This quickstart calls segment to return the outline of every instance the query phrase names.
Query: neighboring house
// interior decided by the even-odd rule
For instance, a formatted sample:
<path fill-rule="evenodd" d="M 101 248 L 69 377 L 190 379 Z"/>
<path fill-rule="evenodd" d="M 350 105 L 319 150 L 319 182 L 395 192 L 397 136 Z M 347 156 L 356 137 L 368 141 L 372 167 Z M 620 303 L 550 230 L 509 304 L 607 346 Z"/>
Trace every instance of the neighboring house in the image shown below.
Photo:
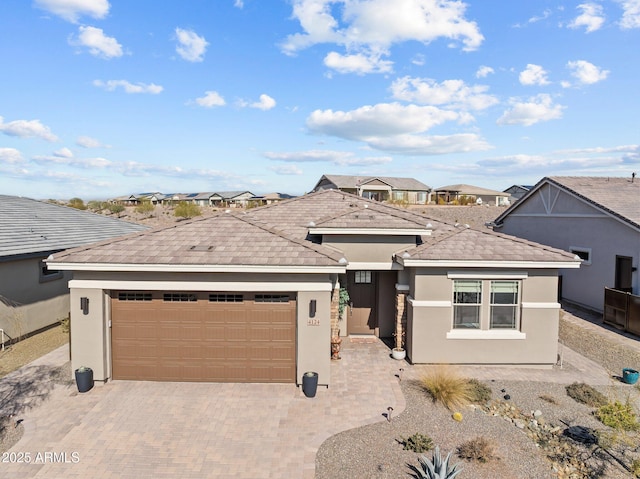
<path fill-rule="evenodd" d="M 0 328 L 13 339 L 51 325 L 69 315 L 69 295 L 68 282 L 71 278 L 71 273 L 47 268 L 43 260 L 51 254 L 65 249 L 148 229 L 143 226 L 132 224 L 113 218 L 21 197 L 0 195 Z"/>
<path fill-rule="evenodd" d="M 498 206 L 508 206 L 510 193 L 492 190 L 471 185 L 461 184 L 444 186 L 434 190 L 436 203 L 442 202 L 446 203 L 459 202 L 463 197 L 480 203 Z"/>
<path fill-rule="evenodd" d="M 390 201 L 407 202 L 410 204 L 424 204 L 428 203 L 430 199 L 429 195 L 431 191 L 430 187 L 412 178 L 358 176 L 336 175 L 323 175 L 315 186 L 312 191 L 318 191 L 330 189 L 340 190 L 349 193 L 369 199 L 380 201 Z"/>
<path fill-rule="evenodd" d="M 212 205 L 218 207 L 222 206 L 243 207 L 256 195 L 248 191 L 226 191 L 224 192 L 217 192 L 210 197 L 210 201 Z"/>
<path fill-rule="evenodd" d="M 512 185 L 512 186 L 504 190 L 505 193 L 509 193 L 510 197 L 510 203 L 514 203 L 527 193 L 527 192 L 533 188 L 533 185 Z"/>
<path fill-rule="evenodd" d="M 274 193 L 270 193 L 260 196 L 254 196 L 251 201 L 261 205 L 267 205 L 280 202 L 285 200 L 295 198 L 292 195 L 275 192 Z"/>
<path fill-rule="evenodd" d="M 559 305 L 556 299 L 558 269 L 577 268 L 581 263 L 570 253 L 514 237 L 442 223 L 412 212 L 335 190 L 325 190 L 237 214 L 231 210 L 128 237 L 58 253 L 46 263 L 53 269 L 75 272 L 71 287 L 71 335 L 72 367 L 90 366 L 97 380 L 118 379 L 188 381 L 267 382 L 300 382 L 305 371 L 317 371 L 320 384 L 330 384 L 330 343 L 332 334 L 390 337 L 397 333 L 404 342 L 408 358 L 415 363 L 454 363 L 521 364 L 551 367 L 557 360 Z M 347 289 L 350 299 L 344 318 L 338 318 L 340 287 Z"/>
<path fill-rule="evenodd" d="M 604 288 L 609 287 L 640 295 L 638 268 L 640 260 L 640 182 L 631 178 L 609 177 L 545 177 L 515 204 L 496 219 L 494 228 L 498 231 L 528 239 L 572 252 L 582 258 L 583 266 L 578 270 L 567 270 L 562 272 L 562 297 L 570 301 L 603 312 Z"/>
<path fill-rule="evenodd" d="M 202 193 L 193 194 L 190 199 L 194 203 L 199 206 L 212 206 L 213 204 L 211 198 L 216 194 L 213 192 L 200 192 Z"/>

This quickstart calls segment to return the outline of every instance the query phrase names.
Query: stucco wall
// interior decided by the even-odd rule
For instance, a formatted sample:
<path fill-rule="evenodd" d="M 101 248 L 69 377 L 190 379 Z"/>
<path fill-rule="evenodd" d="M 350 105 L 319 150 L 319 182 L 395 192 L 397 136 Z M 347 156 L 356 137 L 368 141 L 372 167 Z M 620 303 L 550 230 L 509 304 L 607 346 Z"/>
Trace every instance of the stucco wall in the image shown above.
<path fill-rule="evenodd" d="M 84 365 L 94 369 L 94 380 L 105 380 L 111 377 L 110 336 L 109 324 L 110 312 L 108 292 L 112 289 L 195 291 L 297 291 L 297 370 L 296 377 L 299 384 L 303 375 L 305 371 L 314 371 L 319 373 L 319 384 L 330 385 L 330 295 L 332 287 L 332 277 L 328 274 L 245 275 L 237 274 L 179 274 L 83 272 L 78 272 L 71 284 L 71 337 L 72 365 L 74 369 Z M 84 315 L 80 307 L 80 297 L 89 297 L 89 314 Z M 314 318 L 310 317 L 309 302 L 316 299 L 316 314 Z"/>
<path fill-rule="evenodd" d="M 71 277 L 71 272 L 64 272 L 61 278 L 41 281 L 40 276 L 40 258 L 30 258 L 21 260 L 0 262 L 0 295 L 15 303 L 20 303 L 17 307 L 6 307 L 0 303 L 0 328 L 6 331 L 13 338 L 33 332 L 56 323 L 62 319 L 67 317 L 69 313 L 69 297 L 68 282 Z"/>
<path fill-rule="evenodd" d="M 633 267 L 640 266 L 640 233 L 618 220 L 600 213 L 594 208 L 562 192 L 555 203 L 552 211 L 548 215 L 538 194 L 531 197 L 504 220 L 503 226 L 497 231 L 535 241 L 568 251 L 573 247 L 591 249 L 591 264 L 583 264 L 579 269 L 563 270 L 559 273 L 563 276 L 562 288 L 563 298 L 603 312 L 604 288 L 615 286 L 615 271 L 616 255 L 633 257 Z M 632 276 L 633 294 L 640 294 L 640 282 L 638 269 Z"/>
<path fill-rule="evenodd" d="M 371 236 L 349 235 L 323 235 L 323 245 L 330 246 L 339 250 L 343 253 L 350 263 L 356 262 L 375 263 L 387 263 L 391 266 L 393 254 L 406 249 L 415 247 L 416 243 L 416 236 Z"/>
<path fill-rule="evenodd" d="M 557 281 L 556 271 L 541 270 L 517 271 L 500 271 L 507 274 L 526 275 L 522 280 L 520 322 L 520 330 L 507 340 L 500 332 L 492 337 L 493 331 L 482 331 L 471 339 L 446 338 L 452 332 L 453 316 L 452 295 L 453 281 L 447 277 L 447 269 L 410 269 L 410 299 L 408 304 L 407 353 L 412 363 L 489 364 L 511 364 L 554 365 L 557 359 L 559 305 L 556 301 Z M 479 279 L 487 273 L 466 269 L 465 273 L 478 274 Z"/>

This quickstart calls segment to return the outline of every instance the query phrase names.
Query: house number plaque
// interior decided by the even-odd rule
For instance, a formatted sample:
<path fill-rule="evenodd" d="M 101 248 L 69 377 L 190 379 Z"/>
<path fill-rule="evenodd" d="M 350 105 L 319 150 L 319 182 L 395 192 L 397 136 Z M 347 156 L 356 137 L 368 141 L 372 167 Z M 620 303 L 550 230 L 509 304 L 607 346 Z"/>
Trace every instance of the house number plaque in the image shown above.
<path fill-rule="evenodd" d="M 307 321 L 307 325 L 310 326 L 320 326 L 320 320 L 318 319 L 312 318 L 314 319 L 310 318 Z"/>

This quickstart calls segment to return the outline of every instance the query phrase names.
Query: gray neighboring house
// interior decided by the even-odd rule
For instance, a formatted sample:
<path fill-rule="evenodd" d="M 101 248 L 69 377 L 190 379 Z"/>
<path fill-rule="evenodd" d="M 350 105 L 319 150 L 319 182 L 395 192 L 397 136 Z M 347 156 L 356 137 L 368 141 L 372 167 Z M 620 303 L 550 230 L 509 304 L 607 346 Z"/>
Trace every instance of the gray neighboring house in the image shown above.
<path fill-rule="evenodd" d="M 449 203 L 457 201 L 462 197 L 466 197 L 476 201 L 480 200 L 480 203 L 498 206 L 509 206 L 509 193 L 502 192 L 471 185 L 463 184 L 445 186 L 435 189 L 433 194 L 436 204 L 440 199 L 445 203 Z"/>
<path fill-rule="evenodd" d="M 47 268 L 43 260 L 52 254 L 65 249 L 145 230 L 144 226 L 128 223 L 120 220 L 67 207 L 21 197 L 0 195 L 0 328 L 11 338 L 16 338 L 54 324 L 58 321 L 69 316 L 69 295 L 68 282 L 71 278 L 71 273 Z"/>
<path fill-rule="evenodd" d="M 514 203 L 521 198 L 529 191 L 533 188 L 533 185 L 512 185 L 512 186 L 504 190 L 505 193 L 509 193 L 510 197 L 510 202 Z"/>
<path fill-rule="evenodd" d="M 131 236 L 57 253 L 47 263 L 52 269 L 71 271 L 71 343 L 73 369 L 83 365 L 93 368 L 95 380 L 122 379 L 142 380 L 301 383 L 305 371 L 317 371 L 320 384 L 330 384 L 331 339 L 334 335 L 384 337 L 400 336 L 408 357 L 413 363 L 512 364 L 550 367 L 556 363 L 559 313 L 557 294 L 558 269 L 579 268 L 580 261 L 567 252 L 514 237 L 440 222 L 407 210 L 335 190 L 324 190 L 244 212 L 227 211 Z M 343 316 L 338 315 L 340 289 L 345 287 L 351 298 Z"/>
<path fill-rule="evenodd" d="M 369 199 L 380 201 L 405 201 L 411 204 L 427 204 L 430 200 L 431 188 L 419 181 L 413 178 L 409 178 L 374 176 L 323 175 L 314 187 L 312 191 L 317 191 L 329 189 L 336 189 Z"/>
<path fill-rule="evenodd" d="M 495 220 L 495 230 L 572 252 L 582 259 L 582 267 L 578 270 L 562 270 L 561 294 L 564 299 L 600 312 L 604 310 L 604 287 L 610 287 L 638 295 L 640 291 L 638 268 L 640 260 L 640 181 L 631 178 L 609 177 L 545 177 L 517 202 Z"/>

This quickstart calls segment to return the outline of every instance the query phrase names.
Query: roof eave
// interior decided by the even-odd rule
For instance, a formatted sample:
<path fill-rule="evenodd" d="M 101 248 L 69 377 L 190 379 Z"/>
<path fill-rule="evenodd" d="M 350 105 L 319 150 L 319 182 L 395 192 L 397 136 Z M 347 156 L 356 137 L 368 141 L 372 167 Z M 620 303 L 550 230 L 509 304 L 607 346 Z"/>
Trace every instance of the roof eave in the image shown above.
<path fill-rule="evenodd" d="M 333 228 L 309 227 L 309 233 L 313 235 L 374 235 L 378 236 L 385 235 L 402 236 L 431 235 L 432 230 L 420 228 L 406 229 L 378 228 Z"/>
<path fill-rule="evenodd" d="M 396 260 L 405 267 L 444 267 L 495 268 L 524 268 L 547 269 L 560 269 L 579 268 L 582 262 L 578 261 L 502 261 L 470 260 L 427 260 L 404 258 L 397 256 Z"/>
<path fill-rule="evenodd" d="M 49 260 L 46 264 L 52 269 L 74 271 L 117 272 L 152 272 L 189 273 L 284 273 L 336 273 L 341 274 L 346 272 L 346 265 L 308 266 L 285 265 L 281 266 L 271 265 L 237 265 L 179 264 L 136 264 L 90 263 L 58 262 Z"/>

